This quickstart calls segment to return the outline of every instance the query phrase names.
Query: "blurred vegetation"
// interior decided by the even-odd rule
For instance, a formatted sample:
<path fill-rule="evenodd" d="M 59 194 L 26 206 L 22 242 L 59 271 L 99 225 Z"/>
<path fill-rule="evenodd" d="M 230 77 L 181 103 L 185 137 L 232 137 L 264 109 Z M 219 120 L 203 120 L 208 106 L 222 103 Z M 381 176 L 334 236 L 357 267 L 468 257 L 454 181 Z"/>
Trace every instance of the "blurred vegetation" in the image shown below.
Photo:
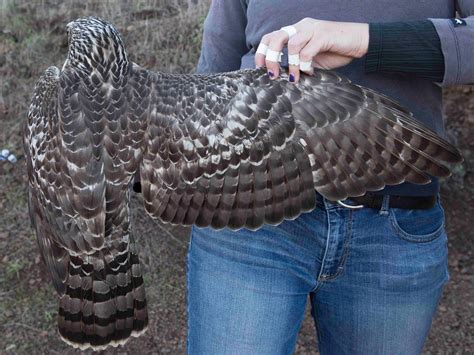
<path fill-rule="evenodd" d="M 67 37 L 64 29 L 67 23 L 77 18 L 92 15 L 101 17 L 114 24 L 122 35 L 131 59 L 150 69 L 173 72 L 189 72 L 194 69 L 199 53 L 203 21 L 207 12 L 208 0 L 150 0 L 128 1 L 121 0 L 111 1 L 75 1 L 69 0 L 19 1 L 3 0 L 1 4 L 0 31 L 0 74 L 2 81 L 0 96 L 0 112 L 8 108 L 10 115 L 23 117 L 29 104 L 30 89 L 43 71 L 50 65 L 62 66 L 67 52 Z M 10 141 L 8 129 L 0 133 L 0 146 L 18 151 L 18 141 Z M 17 120 L 18 125 L 23 120 Z"/>

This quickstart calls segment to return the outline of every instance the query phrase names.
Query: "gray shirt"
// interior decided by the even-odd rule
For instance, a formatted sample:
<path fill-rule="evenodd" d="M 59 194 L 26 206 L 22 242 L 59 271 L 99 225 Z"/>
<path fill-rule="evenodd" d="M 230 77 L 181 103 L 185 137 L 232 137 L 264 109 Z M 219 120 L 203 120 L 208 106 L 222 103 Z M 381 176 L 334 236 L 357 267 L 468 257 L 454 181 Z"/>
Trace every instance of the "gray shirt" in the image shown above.
<path fill-rule="evenodd" d="M 345 67 L 336 70 L 351 79 L 355 83 L 374 89 L 395 99 L 414 113 L 415 117 L 439 134 L 444 135 L 442 115 L 442 99 L 441 86 L 474 83 L 474 15 L 474 0 L 400 0 L 396 1 L 380 0 L 362 0 L 356 1 L 334 0 L 302 0 L 288 1 L 266 0 L 213 0 L 204 25 L 203 45 L 197 72 L 221 72 L 254 67 L 254 54 L 263 35 L 299 21 L 306 17 L 326 20 L 360 22 L 388 22 L 431 19 L 440 38 L 445 64 L 445 73 L 442 83 L 436 84 L 429 80 L 412 75 L 379 73 L 366 73 L 364 69 L 364 58 L 355 60 Z M 398 195 L 432 195 L 438 192 L 438 183 L 435 179 L 431 184 L 420 186 L 406 183 L 401 185 L 387 187 L 382 193 Z M 456 10 L 464 20 L 464 24 L 459 25 L 451 19 L 456 16 Z M 284 51 L 282 65 L 287 65 L 287 57 Z"/>

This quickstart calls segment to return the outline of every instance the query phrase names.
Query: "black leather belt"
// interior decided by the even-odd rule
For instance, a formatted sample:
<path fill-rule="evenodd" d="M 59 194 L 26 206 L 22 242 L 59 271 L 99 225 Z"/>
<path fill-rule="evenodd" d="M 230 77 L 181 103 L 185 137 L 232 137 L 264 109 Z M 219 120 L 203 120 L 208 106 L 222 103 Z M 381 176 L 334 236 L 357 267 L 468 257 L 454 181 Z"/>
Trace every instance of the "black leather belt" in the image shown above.
<path fill-rule="evenodd" d="M 412 209 L 429 209 L 434 207 L 437 200 L 437 196 L 404 196 L 390 195 L 389 202 L 389 208 Z M 384 195 L 371 194 L 367 194 L 359 197 L 349 198 L 356 205 L 362 205 L 365 207 L 376 209 L 380 209 L 382 207 L 383 199 Z"/>

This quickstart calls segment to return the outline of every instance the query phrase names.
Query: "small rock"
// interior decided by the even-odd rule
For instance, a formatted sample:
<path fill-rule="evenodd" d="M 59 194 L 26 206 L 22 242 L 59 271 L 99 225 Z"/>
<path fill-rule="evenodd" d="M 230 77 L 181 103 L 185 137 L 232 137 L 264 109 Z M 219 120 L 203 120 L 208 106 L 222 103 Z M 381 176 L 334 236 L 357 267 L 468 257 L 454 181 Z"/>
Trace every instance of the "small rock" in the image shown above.
<path fill-rule="evenodd" d="M 0 153 L 0 161 L 8 161 L 13 164 L 14 164 L 18 161 L 17 160 L 16 156 L 11 153 L 8 149 L 2 149 Z"/>
<path fill-rule="evenodd" d="M 15 155 L 12 154 L 8 156 L 7 160 L 12 163 L 16 163 L 17 161 L 17 159 Z"/>
<path fill-rule="evenodd" d="M 450 260 L 449 261 L 449 266 L 455 268 L 459 265 L 459 260 L 457 259 L 452 259 Z"/>

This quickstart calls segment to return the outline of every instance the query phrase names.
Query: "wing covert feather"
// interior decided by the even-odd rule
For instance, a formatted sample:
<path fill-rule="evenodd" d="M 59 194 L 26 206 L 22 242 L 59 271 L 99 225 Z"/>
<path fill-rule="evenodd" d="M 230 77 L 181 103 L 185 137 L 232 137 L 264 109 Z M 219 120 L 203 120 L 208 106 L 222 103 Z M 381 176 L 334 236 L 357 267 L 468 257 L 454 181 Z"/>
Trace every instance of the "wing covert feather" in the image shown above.
<path fill-rule="evenodd" d="M 315 190 L 330 200 L 342 200 L 406 181 L 419 184 L 429 183 L 431 176 L 445 177 L 450 173 L 444 163 L 460 162 L 461 158 L 457 149 L 414 119 L 409 111 L 389 98 L 370 90 L 351 83 L 348 79 L 329 71 L 316 71 L 313 77 L 303 75 L 298 85 L 289 83 L 286 72 L 278 80 L 270 80 L 264 70 L 242 70 L 236 72 L 206 75 L 184 75 L 152 74 L 154 90 L 151 95 L 151 113 L 149 118 L 141 174 L 146 210 L 153 216 L 171 223 L 195 224 L 203 226 L 258 229 L 263 223 L 276 224 L 315 208 Z"/>

